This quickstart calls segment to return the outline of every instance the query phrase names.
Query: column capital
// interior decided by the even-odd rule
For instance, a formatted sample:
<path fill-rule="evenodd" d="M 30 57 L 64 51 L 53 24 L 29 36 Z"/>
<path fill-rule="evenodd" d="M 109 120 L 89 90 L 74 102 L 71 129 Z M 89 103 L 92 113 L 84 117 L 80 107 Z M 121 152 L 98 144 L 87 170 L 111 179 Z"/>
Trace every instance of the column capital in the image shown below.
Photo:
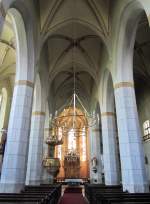
<path fill-rule="evenodd" d="M 102 112 L 101 115 L 101 117 L 108 116 L 115 116 L 115 113 L 113 112 Z"/>
<path fill-rule="evenodd" d="M 45 112 L 39 111 L 33 111 L 32 114 L 32 116 L 45 116 Z"/>
<path fill-rule="evenodd" d="M 15 82 L 15 86 L 22 86 L 23 85 L 28 86 L 32 88 L 34 88 L 34 83 L 30 81 L 26 80 L 19 80 Z"/>
<path fill-rule="evenodd" d="M 134 88 L 134 83 L 131 81 L 122 81 L 124 82 L 119 82 L 114 84 L 114 89 L 122 88 L 125 87 L 129 87 Z"/>
<path fill-rule="evenodd" d="M 99 132 L 100 130 L 100 128 L 96 128 L 92 129 L 92 132 Z"/>
<path fill-rule="evenodd" d="M 51 128 L 44 128 L 44 131 L 51 131 Z"/>

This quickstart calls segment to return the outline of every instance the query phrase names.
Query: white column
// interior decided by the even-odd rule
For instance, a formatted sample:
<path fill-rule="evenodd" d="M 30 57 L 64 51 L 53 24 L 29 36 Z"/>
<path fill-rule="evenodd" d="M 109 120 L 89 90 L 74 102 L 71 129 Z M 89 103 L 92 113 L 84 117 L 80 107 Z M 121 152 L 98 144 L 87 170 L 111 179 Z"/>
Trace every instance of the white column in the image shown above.
<path fill-rule="evenodd" d="M 101 158 L 100 141 L 100 130 L 98 125 L 94 126 L 96 127 L 92 127 L 90 128 L 89 137 L 90 153 L 90 177 L 91 183 L 102 183 L 102 167 Z M 97 171 L 96 174 L 93 170 L 93 167 L 91 161 L 92 157 L 93 158 L 95 157 L 97 161 L 97 163 L 96 167 Z"/>
<path fill-rule="evenodd" d="M 104 112 L 102 113 L 101 114 L 102 129 L 103 147 L 103 156 L 104 166 L 105 184 L 108 185 L 118 185 L 119 183 L 119 166 L 117 150 L 117 146 L 116 133 L 117 135 L 116 129 L 115 118 L 115 114 L 112 112 Z"/>
<path fill-rule="evenodd" d="M 40 111 L 35 111 L 33 112 L 32 113 L 32 119 L 31 123 L 30 140 L 29 144 L 28 163 L 27 168 L 26 183 L 28 185 L 39 185 L 41 182 L 42 171 L 43 149 L 44 130 L 45 113 Z"/>
<path fill-rule="evenodd" d="M 47 157 L 48 155 L 48 146 L 45 142 L 45 140 L 49 135 L 50 133 L 49 122 L 48 120 L 48 124 L 47 122 L 44 129 L 44 134 L 43 149 L 43 157 Z M 42 183 L 46 184 L 51 183 L 52 183 L 52 179 L 50 175 L 47 171 L 47 169 L 43 167 L 42 170 Z"/>
<path fill-rule="evenodd" d="M 0 188 L 0 192 L 19 192 L 24 185 L 25 181 L 26 169 L 27 154 L 28 148 L 29 130 L 30 124 L 30 118 L 32 103 L 33 84 L 34 83 L 22 80 L 24 81 L 19 80 L 16 84 L 14 88 L 13 98 L 11 108 L 9 123 L 8 129 L 7 140 L 4 157 L 2 169 Z"/>
<path fill-rule="evenodd" d="M 139 123 L 136 103 L 134 87 L 133 82 L 121 82 L 116 84 L 115 83 L 114 89 L 115 87 L 115 95 L 116 105 L 117 117 L 119 137 L 120 153 L 121 161 L 122 177 L 123 187 L 124 191 L 127 190 L 130 192 L 144 192 L 148 191 L 148 185 L 145 168 L 144 161 L 144 156 L 143 151 L 142 140 Z"/>
<path fill-rule="evenodd" d="M 50 133 L 50 121 L 51 117 L 49 112 L 49 108 L 48 101 L 46 103 L 46 108 L 45 106 L 46 110 L 45 121 L 44 129 L 44 133 L 43 148 L 43 157 L 48 157 L 49 155 L 48 145 L 45 142 L 48 137 L 49 137 Z M 42 183 L 46 184 L 51 183 L 52 180 L 50 175 L 45 167 L 42 167 L 42 175 L 41 180 L 42 178 Z"/>

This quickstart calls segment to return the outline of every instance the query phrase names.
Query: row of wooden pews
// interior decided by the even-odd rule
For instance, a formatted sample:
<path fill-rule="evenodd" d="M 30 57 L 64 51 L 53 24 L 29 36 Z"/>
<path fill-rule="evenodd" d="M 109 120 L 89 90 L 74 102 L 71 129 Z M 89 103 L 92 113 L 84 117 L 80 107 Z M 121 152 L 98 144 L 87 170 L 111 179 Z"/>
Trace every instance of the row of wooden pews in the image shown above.
<path fill-rule="evenodd" d="M 107 186 L 95 184 L 85 184 L 85 195 L 87 198 L 90 204 L 150 204 L 150 193 L 133 193 L 123 192 L 122 187 L 120 186 Z"/>
<path fill-rule="evenodd" d="M 87 183 L 86 185 L 85 183 L 85 195 L 88 200 L 91 203 L 89 204 L 93 204 L 95 200 L 95 196 L 98 195 L 103 192 L 109 192 L 107 193 L 111 192 L 115 193 L 122 192 L 122 187 L 120 185 L 116 186 L 109 186 L 109 187 L 102 184 L 91 184 Z"/>
<path fill-rule="evenodd" d="M 43 185 L 39 186 L 25 186 L 25 188 L 20 192 L 22 193 L 0 193 L 0 203 L 11 204 L 21 203 L 22 204 L 57 204 L 59 199 L 61 195 L 61 185 Z"/>

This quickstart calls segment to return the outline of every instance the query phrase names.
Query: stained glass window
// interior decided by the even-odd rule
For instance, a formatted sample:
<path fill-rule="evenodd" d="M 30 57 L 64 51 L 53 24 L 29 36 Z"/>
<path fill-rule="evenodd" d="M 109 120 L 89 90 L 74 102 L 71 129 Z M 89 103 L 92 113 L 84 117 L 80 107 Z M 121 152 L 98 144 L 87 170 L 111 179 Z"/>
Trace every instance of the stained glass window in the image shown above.
<path fill-rule="evenodd" d="M 68 134 L 68 150 L 75 150 L 76 148 L 76 137 L 74 135 L 74 131 L 75 130 L 71 129 Z"/>
<path fill-rule="evenodd" d="M 57 152 L 57 156 L 61 161 L 62 157 L 62 145 L 58 145 Z M 59 128 L 58 131 L 58 139 L 61 140 L 62 136 L 62 128 Z"/>
<path fill-rule="evenodd" d="M 83 128 L 82 135 L 82 160 L 81 158 L 82 161 L 86 161 L 86 137 L 85 128 Z"/>

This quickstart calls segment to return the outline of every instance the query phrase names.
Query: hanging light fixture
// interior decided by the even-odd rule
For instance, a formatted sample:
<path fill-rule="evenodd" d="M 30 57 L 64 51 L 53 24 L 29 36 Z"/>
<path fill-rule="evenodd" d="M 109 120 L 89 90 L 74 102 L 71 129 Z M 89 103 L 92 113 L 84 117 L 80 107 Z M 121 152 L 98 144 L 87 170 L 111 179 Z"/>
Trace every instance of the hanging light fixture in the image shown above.
<path fill-rule="evenodd" d="M 52 126 L 56 128 L 61 128 L 63 132 L 63 133 L 68 132 L 72 129 L 74 133 L 80 134 L 78 133 L 82 132 L 82 134 L 84 129 L 86 132 L 86 129 L 95 125 L 98 119 L 97 115 L 94 113 L 92 113 L 92 114 L 87 111 L 81 100 L 76 92 L 76 80 L 75 69 L 74 67 L 73 76 L 74 84 L 73 93 L 70 101 L 65 106 L 65 108 L 62 108 L 62 107 L 57 111 L 57 115 L 52 119 Z M 69 125 L 69 127 L 67 123 L 71 124 Z"/>

